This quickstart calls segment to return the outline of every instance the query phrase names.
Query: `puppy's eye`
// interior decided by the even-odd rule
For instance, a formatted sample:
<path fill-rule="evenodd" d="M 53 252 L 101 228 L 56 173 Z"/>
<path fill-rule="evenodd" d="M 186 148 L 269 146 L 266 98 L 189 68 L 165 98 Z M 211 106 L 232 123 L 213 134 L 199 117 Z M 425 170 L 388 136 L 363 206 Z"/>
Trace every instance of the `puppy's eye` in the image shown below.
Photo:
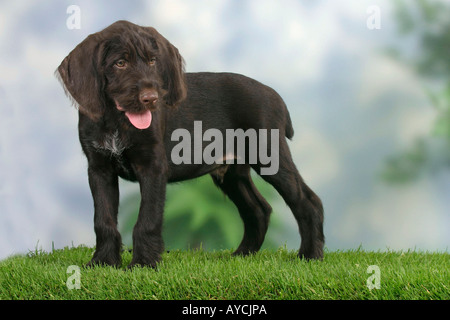
<path fill-rule="evenodd" d="M 127 62 L 123 59 L 121 59 L 115 62 L 115 66 L 120 69 L 122 69 L 126 68 L 127 64 Z"/>
<path fill-rule="evenodd" d="M 151 66 L 155 65 L 156 61 L 156 58 L 154 57 L 152 58 L 150 58 L 149 63 L 150 67 Z"/>

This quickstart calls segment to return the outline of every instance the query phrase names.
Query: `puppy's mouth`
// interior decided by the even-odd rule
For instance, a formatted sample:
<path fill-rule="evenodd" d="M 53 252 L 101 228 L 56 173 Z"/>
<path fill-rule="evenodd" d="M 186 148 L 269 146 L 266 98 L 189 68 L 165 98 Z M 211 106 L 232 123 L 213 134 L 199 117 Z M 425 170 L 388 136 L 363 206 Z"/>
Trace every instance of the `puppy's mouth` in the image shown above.
<path fill-rule="evenodd" d="M 152 120 L 152 114 L 150 110 L 145 110 L 141 112 L 127 111 L 115 100 L 116 106 L 116 108 L 120 111 L 125 112 L 125 114 L 128 119 L 132 125 L 138 129 L 143 130 L 149 128 L 151 124 Z"/>

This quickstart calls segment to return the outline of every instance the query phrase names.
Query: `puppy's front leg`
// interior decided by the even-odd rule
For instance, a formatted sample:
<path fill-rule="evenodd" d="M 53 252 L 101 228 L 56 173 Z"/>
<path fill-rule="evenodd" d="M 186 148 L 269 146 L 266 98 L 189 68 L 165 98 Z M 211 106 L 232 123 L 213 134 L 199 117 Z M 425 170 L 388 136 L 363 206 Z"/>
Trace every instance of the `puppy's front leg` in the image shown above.
<path fill-rule="evenodd" d="M 120 234 L 117 228 L 117 219 L 119 200 L 119 194 L 118 179 L 111 167 L 104 163 L 100 166 L 90 164 L 88 170 L 89 182 L 94 202 L 95 213 L 94 214 L 94 227 L 96 235 L 96 249 L 93 257 L 88 266 L 103 264 L 105 265 L 120 266 L 121 262 L 120 251 L 122 243 Z"/>
<path fill-rule="evenodd" d="M 147 163 L 134 165 L 134 169 L 140 184 L 141 200 L 140 210 L 136 224 L 133 231 L 133 258 L 129 266 L 130 268 L 136 265 L 145 266 L 149 266 L 155 268 L 158 261 L 160 261 L 164 246 L 162 236 L 162 227 L 167 178 L 167 163 L 161 160 L 165 158 L 165 155 L 155 157 Z"/>

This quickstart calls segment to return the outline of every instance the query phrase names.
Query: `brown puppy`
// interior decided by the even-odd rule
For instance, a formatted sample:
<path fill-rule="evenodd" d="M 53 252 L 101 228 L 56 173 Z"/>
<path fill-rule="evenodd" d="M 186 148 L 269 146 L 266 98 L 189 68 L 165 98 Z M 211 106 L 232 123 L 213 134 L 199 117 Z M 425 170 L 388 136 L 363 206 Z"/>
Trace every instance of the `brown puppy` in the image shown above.
<path fill-rule="evenodd" d="M 63 60 L 57 71 L 66 91 L 79 109 L 79 135 L 82 148 L 88 160 L 88 175 L 95 208 L 94 223 L 96 235 L 96 250 L 90 264 L 121 265 L 121 237 L 116 226 L 119 201 L 118 177 L 140 183 L 141 203 L 138 219 L 133 232 L 133 258 L 130 266 L 145 265 L 155 267 L 163 250 L 162 228 L 166 183 L 190 179 L 209 173 L 218 187 L 235 203 L 244 222 L 244 237 L 235 254 L 249 254 L 260 249 L 267 231 L 271 207 L 256 189 L 250 175 L 251 167 L 276 189 L 291 209 L 298 223 L 301 236 L 300 257 L 318 259 L 323 258 L 323 210 L 321 201 L 303 181 L 292 160 L 286 140 L 294 135 L 288 111 L 281 97 L 272 89 L 252 79 L 237 74 L 223 73 L 184 73 L 182 58 L 176 48 L 153 28 L 138 26 L 126 21 L 118 21 L 100 32 L 90 35 Z"/>

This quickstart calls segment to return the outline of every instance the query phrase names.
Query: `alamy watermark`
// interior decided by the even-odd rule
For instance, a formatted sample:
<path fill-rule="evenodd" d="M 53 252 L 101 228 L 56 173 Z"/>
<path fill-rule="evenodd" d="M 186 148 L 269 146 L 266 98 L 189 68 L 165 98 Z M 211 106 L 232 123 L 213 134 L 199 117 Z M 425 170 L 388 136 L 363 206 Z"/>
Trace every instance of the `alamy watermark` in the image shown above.
<path fill-rule="evenodd" d="M 80 267 L 76 265 L 71 265 L 67 268 L 66 272 L 67 274 L 71 274 L 68 278 L 66 282 L 66 285 L 69 290 L 78 289 L 82 288 L 81 287 L 81 274 Z"/>
<path fill-rule="evenodd" d="M 373 6 L 370 6 L 366 9 L 366 13 L 370 16 L 368 16 L 366 21 L 366 25 L 369 30 L 377 30 L 381 29 L 381 11 L 380 7 L 376 5 L 371 5 Z"/>
<path fill-rule="evenodd" d="M 380 268 L 376 265 L 369 265 L 366 272 L 372 274 L 368 279 L 367 278 L 366 284 L 369 290 L 376 289 L 380 289 L 381 287 L 381 273 Z"/>
<path fill-rule="evenodd" d="M 260 170 L 260 175 L 273 175 L 277 173 L 279 168 L 279 129 L 254 129 L 250 128 L 245 131 L 242 129 L 224 129 L 225 133 L 218 129 L 212 128 L 208 129 L 203 132 L 202 125 L 202 121 L 194 121 L 194 129 L 192 133 L 187 129 L 179 128 L 173 131 L 171 137 L 171 141 L 178 141 L 171 151 L 171 160 L 175 165 L 186 164 L 200 164 L 204 163 L 209 165 L 216 164 L 245 164 L 243 163 L 265 165 Z M 211 142 L 204 147 L 204 142 Z"/>
<path fill-rule="evenodd" d="M 369 30 L 377 30 L 381 29 L 381 10 L 379 6 L 375 5 L 370 5 L 372 6 L 367 7 L 366 12 L 368 16 L 366 20 L 366 25 Z M 66 25 L 69 30 L 81 29 L 81 8 L 77 5 L 71 5 L 67 7 L 66 12 L 69 16 L 66 21 Z"/>
<path fill-rule="evenodd" d="M 69 275 L 66 282 L 66 287 L 70 290 L 76 289 L 77 290 L 81 289 L 81 271 L 79 266 L 75 265 L 70 265 L 65 272 Z M 366 281 L 366 287 L 370 290 L 377 289 L 377 290 L 381 288 L 381 271 L 378 265 L 371 265 L 367 267 L 366 273 L 371 274 Z"/>
<path fill-rule="evenodd" d="M 77 5 L 71 5 L 67 7 L 66 12 L 66 13 L 70 15 L 67 19 L 66 21 L 66 25 L 69 30 L 80 29 L 81 29 L 81 10 L 79 6 Z"/>

